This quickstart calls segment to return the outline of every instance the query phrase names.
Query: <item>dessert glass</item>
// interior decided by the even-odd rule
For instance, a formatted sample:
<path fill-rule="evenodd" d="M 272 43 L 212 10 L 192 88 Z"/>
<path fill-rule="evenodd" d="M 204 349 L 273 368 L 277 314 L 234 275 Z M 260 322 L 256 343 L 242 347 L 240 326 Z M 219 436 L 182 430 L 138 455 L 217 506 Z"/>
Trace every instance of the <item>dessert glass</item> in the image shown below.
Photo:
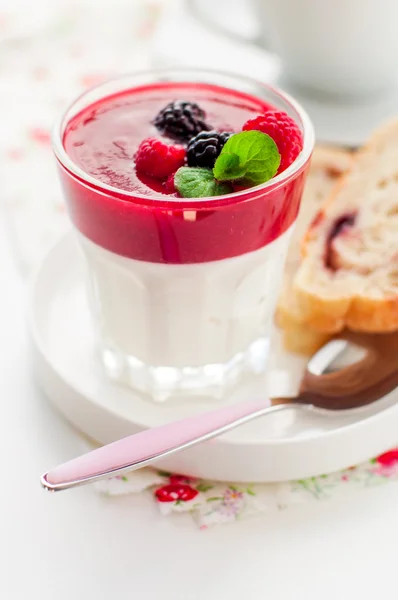
<path fill-rule="evenodd" d="M 265 368 L 272 320 L 290 237 L 297 215 L 314 141 L 312 125 L 303 109 L 285 93 L 248 78 L 215 72 L 192 69 L 148 72 L 124 77 L 109 81 L 84 93 L 67 110 L 55 128 L 53 144 L 68 210 L 87 264 L 90 303 L 101 361 L 108 376 L 161 401 L 177 395 L 219 397 L 247 371 L 262 372 Z M 84 171 L 65 149 L 65 132 L 73 119 L 91 106 L 104 106 L 109 98 L 117 98 L 135 90 L 162 93 L 168 101 L 187 98 L 188 92 L 195 93 L 194 101 L 207 96 L 225 96 L 229 102 L 255 102 L 285 111 L 293 118 L 303 133 L 303 148 L 297 159 L 283 172 L 266 183 L 219 197 L 192 199 L 172 197 L 155 191 L 149 195 L 117 188 Z"/>

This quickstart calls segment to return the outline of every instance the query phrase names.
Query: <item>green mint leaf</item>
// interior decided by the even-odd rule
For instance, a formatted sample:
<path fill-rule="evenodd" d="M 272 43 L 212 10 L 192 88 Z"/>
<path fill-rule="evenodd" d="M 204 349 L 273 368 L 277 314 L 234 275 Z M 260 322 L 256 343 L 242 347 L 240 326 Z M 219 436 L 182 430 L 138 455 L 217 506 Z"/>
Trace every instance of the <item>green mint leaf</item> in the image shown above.
<path fill-rule="evenodd" d="M 217 160 L 216 165 L 213 172 L 216 178 L 221 180 L 221 177 L 217 177 L 221 173 L 223 181 L 230 180 L 234 180 L 242 178 L 246 173 L 245 166 L 240 164 L 240 159 L 238 154 L 230 153 L 226 153 L 220 155 Z"/>
<path fill-rule="evenodd" d="M 197 491 L 202 492 L 206 492 L 212 489 L 213 489 L 214 486 L 210 484 L 204 482 L 200 482 L 196 487 Z"/>
<path fill-rule="evenodd" d="M 169 478 L 171 474 L 172 473 L 165 471 L 159 470 L 158 469 L 157 474 L 162 477 Z"/>
<path fill-rule="evenodd" d="M 257 185 L 265 182 L 272 178 L 277 172 L 279 167 L 281 158 L 277 147 L 273 139 L 268 135 L 256 130 L 251 130 L 232 135 L 225 144 L 219 156 L 216 161 L 213 171 L 214 177 L 219 181 L 242 180 L 250 185 Z"/>
<path fill-rule="evenodd" d="M 181 167 L 176 173 L 174 179 L 175 186 L 183 198 L 195 198 L 217 196 L 231 193 L 232 189 L 230 185 L 226 183 L 218 183 L 215 179 L 211 170 L 202 168 Z"/>

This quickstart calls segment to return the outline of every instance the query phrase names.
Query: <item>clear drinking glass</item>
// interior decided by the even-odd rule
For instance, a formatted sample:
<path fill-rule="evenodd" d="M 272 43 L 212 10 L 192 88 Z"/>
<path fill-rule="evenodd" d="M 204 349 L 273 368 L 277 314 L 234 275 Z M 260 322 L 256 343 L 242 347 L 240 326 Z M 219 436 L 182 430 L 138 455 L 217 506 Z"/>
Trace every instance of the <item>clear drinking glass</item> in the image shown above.
<path fill-rule="evenodd" d="M 198 394 L 219 397 L 247 371 L 262 371 L 265 367 L 271 325 L 290 237 L 298 211 L 314 141 L 313 129 L 307 115 L 297 103 L 284 93 L 254 80 L 222 73 L 192 69 L 148 72 L 124 77 L 104 83 L 80 96 L 65 113 L 55 129 L 53 144 L 69 214 L 88 265 L 89 297 L 102 362 L 108 377 L 148 394 L 158 402 L 180 394 L 188 397 Z M 230 94 L 284 110 L 294 119 L 303 132 L 304 146 L 296 161 L 279 175 L 262 185 L 218 197 L 193 199 L 177 198 L 155 192 L 149 196 L 123 190 L 104 183 L 83 171 L 66 152 L 63 141 L 66 129 L 73 118 L 87 107 L 130 90 L 160 90 L 172 101 L 184 86 L 198 94 Z"/>

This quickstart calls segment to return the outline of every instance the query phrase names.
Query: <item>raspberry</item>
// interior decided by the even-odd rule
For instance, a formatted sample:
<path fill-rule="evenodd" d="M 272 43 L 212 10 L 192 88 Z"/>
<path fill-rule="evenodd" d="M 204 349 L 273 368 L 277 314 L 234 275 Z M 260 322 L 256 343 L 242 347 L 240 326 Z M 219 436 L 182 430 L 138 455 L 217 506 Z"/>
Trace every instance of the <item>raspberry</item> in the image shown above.
<path fill-rule="evenodd" d="M 183 101 L 176 101 L 168 104 L 165 108 L 160 111 L 154 120 L 153 123 L 159 131 L 168 136 L 180 140 L 187 141 L 202 131 L 212 129 L 205 123 L 205 112 L 195 103 Z"/>
<path fill-rule="evenodd" d="M 270 110 L 260 116 L 248 120 L 243 127 L 243 131 L 254 130 L 258 130 L 270 136 L 275 142 L 281 156 L 281 161 L 278 173 L 284 171 L 297 157 L 302 149 L 303 143 L 302 133 L 292 118 L 282 111 L 278 111 Z"/>
<path fill-rule="evenodd" d="M 135 155 L 135 162 L 137 171 L 144 174 L 148 175 L 157 179 L 165 179 L 184 164 L 186 152 L 182 146 L 173 145 L 169 145 L 155 138 L 149 138 L 142 141 Z"/>
<path fill-rule="evenodd" d="M 189 166 L 194 167 L 203 167 L 212 168 L 224 145 L 232 134 L 232 132 L 220 132 L 213 130 L 200 133 L 190 140 L 187 147 L 187 161 Z"/>

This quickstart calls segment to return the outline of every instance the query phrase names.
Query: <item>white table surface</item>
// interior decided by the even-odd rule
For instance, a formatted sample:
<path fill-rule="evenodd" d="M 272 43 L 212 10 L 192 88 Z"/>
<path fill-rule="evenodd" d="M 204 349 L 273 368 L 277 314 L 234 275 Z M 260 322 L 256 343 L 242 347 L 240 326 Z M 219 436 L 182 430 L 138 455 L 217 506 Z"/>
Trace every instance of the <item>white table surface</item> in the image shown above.
<path fill-rule="evenodd" d="M 288 510 L 200 532 L 188 515 L 161 517 L 151 499 L 142 495 L 105 499 L 87 488 L 56 494 L 45 493 L 39 486 L 39 475 L 47 468 L 76 454 L 80 449 L 80 443 L 75 433 L 53 410 L 35 387 L 30 370 L 24 319 L 24 287 L 14 264 L 4 226 L 4 217 L 0 214 L 0 268 L 1 360 L 0 381 L 2 416 L 0 423 L 0 451 L 3 480 L 0 498 L 0 600 L 29 600 L 36 597 L 45 600 L 83 600 L 129 598 L 173 600 L 268 598 L 272 600 L 337 600 L 382 598 L 395 600 L 398 596 L 396 569 L 398 545 L 398 485 L 393 483 L 355 494 L 350 497 L 294 507 Z"/>

